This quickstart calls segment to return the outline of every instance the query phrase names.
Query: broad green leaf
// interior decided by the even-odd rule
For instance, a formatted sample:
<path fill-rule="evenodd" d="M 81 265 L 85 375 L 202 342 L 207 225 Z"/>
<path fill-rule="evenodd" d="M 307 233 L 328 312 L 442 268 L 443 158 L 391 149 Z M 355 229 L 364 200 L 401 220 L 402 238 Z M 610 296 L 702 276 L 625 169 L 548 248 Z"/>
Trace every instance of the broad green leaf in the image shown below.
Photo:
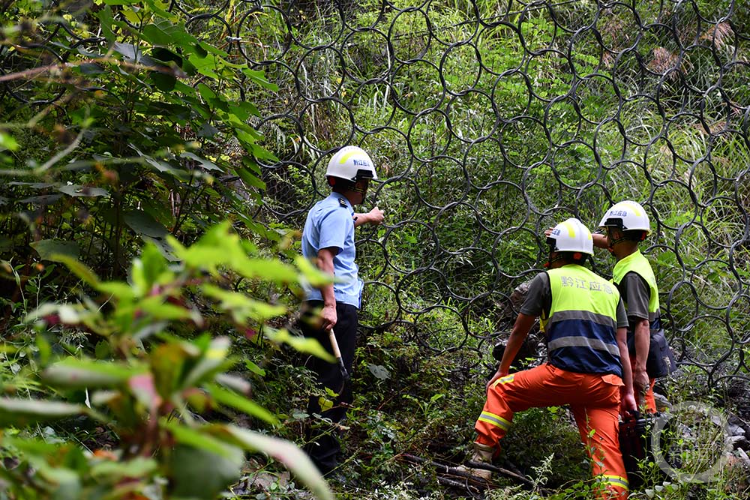
<path fill-rule="evenodd" d="M 184 388 L 191 387 L 200 383 L 206 378 L 213 374 L 226 365 L 231 343 L 229 337 L 218 337 L 211 340 L 209 345 L 203 354 L 199 362 L 190 371 L 185 378 L 182 385 Z"/>
<path fill-rule="evenodd" d="M 330 284 L 334 282 L 334 277 L 320 270 L 308 259 L 301 255 L 295 256 L 295 264 L 302 273 L 309 284 L 314 287 L 319 287 Z"/>
<path fill-rule="evenodd" d="M 0 132 L 0 151 L 7 150 L 12 151 L 16 151 L 19 149 L 19 145 L 13 137 L 5 133 Z"/>
<path fill-rule="evenodd" d="M 318 500 L 334 500 L 333 494 L 308 455 L 292 443 L 287 441 L 230 425 L 215 425 L 206 430 L 217 437 L 250 451 L 263 453 L 282 463 L 288 468 L 311 490 Z"/>
<path fill-rule="evenodd" d="M 101 340 L 96 344 L 95 349 L 95 355 L 97 359 L 101 360 L 109 358 L 111 355 L 111 346 L 109 342 L 105 340 Z"/>
<path fill-rule="evenodd" d="M 302 337 L 293 335 L 286 329 L 281 329 L 277 330 L 269 327 L 264 327 L 264 335 L 276 343 L 285 343 L 289 345 L 299 352 L 304 353 L 311 354 L 331 363 L 335 363 L 335 358 L 327 351 L 323 347 L 316 339 Z"/>
<path fill-rule="evenodd" d="M 200 356 L 200 351 L 190 344 L 186 342 L 169 342 L 158 346 L 151 352 L 149 357 L 155 385 L 157 390 L 162 397 L 166 399 L 171 399 L 172 395 L 179 387 L 184 366 L 194 358 Z"/>
<path fill-rule="evenodd" d="M 78 260 L 66 255 L 55 254 L 54 257 L 55 261 L 63 263 L 79 278 L 96 289 L 99 285 L 99 280 L 92 270 Z"/>
<path fill-rule="evenodd" d="M 278 92 L 278 86 L 270 82 L 266 79 L 263 71 L 257 71 L 246 67 L 242 69 L 242 73 L 250 79 L 250 80 L 263 87 L 274 92 Z"/>
<path fill-rule="evenodd" d="M 171 41 L 170 36 L 166 33 L 159 27 L 154 24 L 149 24 L 142 28 L 142 36 L 148 41 L 154 45 L 162 45 L 166 46 L 170 45 Z"/>
<path fill-rule="evenodd" d="M 160 427 L 170 432 L 177 443 L 191 447 L 198 448 L 219 456 L 227 458 L 232 458 L 236 453 L 234 446 L 230 446 L 223 442 L 204 432 L 188 427 L 176 420 L 164 417 L 159 420 Z"/>
<path fill-rule="evenodd" d="M 165 302 L 165 298 L 161 296 L 153 296 L 140 301 L 137 305 L 143 311 L 149 314 L 153 319 L 177 321 L 191 319 L 201 321 L 200 316 L 196 312 Z"/>
<path fill-rule="evenodd" d="M 184 152 L 180 154 L 180 158 L 188 158 L 196 161 L 200 163 L 201 167 L 207 170 L 214 171 L 224 171 L 212 162 L 198 156 L 193 153 L 189 152 Z"/>
<path fill-rule="evenodd" d="M 197 500 L 213 500 L 220 497 L 220 493 L 240 478 L 242 466 L 244 462 L 244 454 L 240 448 L 224 445 L 230 451 L 226 454 L 220 455 L 198 447 L 178 446 L 171 452 L 169 467 L 172 486 L 170 498 Z"/>
<path fill-rule="evenodd" d="M 49 239 L 30 243 L 30 246 L 35 249 L 42 259 L 51 261 L 62 262 L 55 257 L 59 255 L 67 256 L 73 259 L 78 259 L 80 252 L 78 245 L 75 241 Z"/>
<path fill-rule="evenodd" d="M 51 467 L 44 466 L 40 468 L 39 473 L 45 477 L 47 484 L 53 485 L 49 500 L 80 500 L 83 492 L 80 476 L 78 472 L 67 468 L 57 466 Z"/>
<path fill-rule="evenodd" d="M 192 54 L 188 59 L 198 72 L 205 76 L 218 80 L 220 79 L 219 75 L 214 70 L 218 69 L 218 58 L 214 55 L 207 55 L 203 58 L 198 54 Z"/>
<path fill-rule="evenodd" d="M 158 470 L 158 463 L 152 458 L 137 457 L 131 460 L 124 461 L 120 460 L 116 461 L 110 460 L 97 463 L 92 466 L 91 471 L 92 478 L 105 479 L 108 481 L 115 482 L 121 479 L 132 478 L 140 478 L 149 476 Z"/>
<path fill-rule="evenodd" d="M 42 377 L 45 382 L 55 387 L 70 388 L 114 388 L 124 384 L 132 377 L 145 372 L 145 367 L 141 366 L 125 365 L 120 363 L 78 359 L 72 357 L 56 363 L 46 369 L 42 373 Z"/>
<path fill-rule="evenodd" d="M 72 416 L 85 414 L 87 409 L 81 405 L 72 404 L 61 402 L 41 400 L 23 399 L 0 398 L 0 427 L 14 426 L 23 427 L 33 423 L 51 421 Z"/>
<path fill-rule="evenodd" d="M 129 284 L 122 282 L 111 281 L 107 282 L 102 282 L 97 286 L 97 290 L 105 294 L 111 295 L 120 300 L 130 300 L 135 298 L 135 292 Z"/>
<path fill-rule="evenodd" d="M 251 384 L 244 378 L 239 376 L 222 373 L 217 375 L 215 378 L 216 382 L 224 387 L 232 390 L 240 394 L 243 394 L 249 396 L 252 390 Z"/>
<path fill-rule="evenodd" d="M 381 365 L 368 364 L 368 369 L 374 376 L 380 380 L 386 380 L 390 378 L 390 373 L 388 369 Z"/>
<path fill-rule="evenodd" d="M 297 273 L 294 267 L 278 260 L 274 260 L 255 258 L 246 258 L 233 263 L 236 271 L 245 277 L 250 279 L 259 278 L 280 283 L 290 283 L 298 281 Z"/>
<path fill-rule="evenodd" d="M 129 43 L 115 42 L 112 47 L 115 51 L 121 54 L 128 61 L 137 63 L 142 61 L 143 56 L 138 46 Z M 127 16 L 130 11 L 126 10 L 122 13 Z"/>
<path fill-rule="evenodd" d="M 65 185 L 57 188 L 57 190 L 73 197 L 109 197 L 110 195 L 107 190 L 100 188 L 77 185 Z"/>
<path fill-rule="evenodd" d="M 177 80 L 175 76 L 169 73 L 157 71 L 151 73 L 150 77 L 156 87 L 160 90 L 164 92 L 170 92 L 174 90 L 177 82 Z"/>
<path fill-rule="evenodd" d="M 259 189 L 265 189 L 265 183 L 257 176 L 248 169 L 246 168 L 237 168 L 236 171 L 240 177 L 247 185 L 251 187 L 255 187 Z"/>
<path fill-rule="evenodd" d="M 279 422 L 276 416 L 261 406 L 246 398 L 234 392 L 212 384 L 206 386 L 206 388 L 216 401 L 226 406 L 229 406 L 235 409 L 262 420 L 273 425 L 278 425 Z"/>
<path fill-rule="evenodd" d="M 282 315 L 286 312 L 286 307 L 282 306 L 275 306 L 262 302 L 254 300 L 241 293 L 224 290 L 212 284 L 205 284 L 201 288 L 205 294 L 220 301 L 219 307 L 223 310 L 231 312 L 234 320 L 239 324 L 243 324 L 249 319 L 260 322 Z"/>
<path fill-rule="evenodd" d="M 149 242 L 144 247 L 139 258 L 134 260 L 132 266 L 131 278 L 135 286 L 139 291 L 141 296 L 149 293 L 157 286 L 168 282 L 172 280 L 173 274 L 168 268 L 167 262 L 161 253 L 154 244 Z"/>
<path fill-rule="evenodd" d="M 262 377 L 265 377 L 266 373 L 266 371 L 260 367 L 255 363 L 249 360 L 245 360 L 245 365 L 248 369 L 250 371 Z"/>
<path fill-rule="evenodd" d="M 132 211 L 126 211 L 123 217 L 126 224 L 135 232 L 140 235 L 145 235 L 156 238 L 161 238 L 169 234 L 166 228 L 147 213 L 143 211 L 134 210 Z"/>

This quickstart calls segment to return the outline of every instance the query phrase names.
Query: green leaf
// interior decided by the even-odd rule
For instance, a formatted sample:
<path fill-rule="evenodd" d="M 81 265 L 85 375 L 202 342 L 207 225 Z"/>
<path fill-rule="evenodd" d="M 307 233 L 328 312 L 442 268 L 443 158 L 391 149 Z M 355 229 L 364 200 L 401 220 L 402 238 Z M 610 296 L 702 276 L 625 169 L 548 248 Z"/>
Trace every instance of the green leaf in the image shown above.
<path fill-rule="evenodd" d="M 226 443 L 219 440 L 210 435 L 188 427 L 176 420 L 170 420 L 164 417 L 159 420 L 161 427 L 169 431 L 173 436 L 177 443 L 191 447 L 198 448 L 219 456 L 227 458 L 231 458 L 237 453 L 233 446 L 228 446 Z"/>
<path fill-rule="evenodd" d="M 120 300 L 132 300 L 136 295 L 133 289 L 129 284 L 122 282 L 111 281 L 109 282 L 102 282 L 97 286 L 97 290 L 105 294 L 111 295 Z"/>
<path fill-rule="evenodd" d="M 116 26 L 112 10 L 110 6 L 106 6 L 106 7 L 102 9 L 94 14 L 99 20 L 103 35 L 110 44 L 114 42 L 117 37 L 113 31 L 113 26 Z"/>
<path fill-rule="evenodd" d="M 171 452 L 169 467 L 172 486 L 170 498 L 197 500 L 213 500 L 219 497 L 221 492 L 240 478 L 242 466 L 244 462 L 244 453 L 238 447 L 222 445 L 230 451 L 220 455 L 200 447 L 178 446 Z"/>
<path fill-rule="evenodd" d="M 147 477 L 158 470 L 158 464 L 155 459 L 149 458 L 138 457 L 131 460 L 105 461 L 94 464 L 91 469 L 91 476 L 96 479 L 105 479 L 109 482 L 113 483 L 123 479 L 140 478 Z"/>
<path fill-rule="evenodd" d="M 249 169 L 245 168 L 237 168 L 236 171 L 240 177 L 247 185 L 251 187 L 255 187 L 259 189 L 265 189 L 265 184 L 259 177 L 252 173 Z"/>
<path fill-rule="evenodd" d="M 313 287 L 319 287 L 331 284 L 334 282 L 334 277 L 320 270 L 308 259 L 298 254 L 295 258 L 295 264 L 297 267 L 303 274 L 308 283 Z"/>
<path fill-rule="evenodd" d="M 57 188 L 57 190 L 73 197 L 108 197 L 111 195 L 105 189 L 85 186 L 77 185 L 65 185 Z"/>
<path fill-rule="evenodd" d="M 226 365 L 231 343 L 229 337 L 218 337 L 211 340 L 209 346 L 204 352 L 200 360 L 193 369 L 189 371 L 183 382 L 183 388 L 191 387 L 199 384 L 212 375 L 217 372 Z"/>
<path fill-rule="evenodd" d="M 164 238 L 168 233 L 167 229 L 146 212 L 137 210 L 126 211 L 123 216 L 125 223 L 135 232 L 140 235 L 144 235 L 156 238 Z"/>
<path fill-rule="evenodd" d="M 49 239 L 30 243 L 30 246 L 35 249 L 42 259 L 57 262 L 64 262 L 56 257 L 60 256 L 66 256 L 72 259 L 78 259 L 80 252 L 77 242 L 64 240 Z"/>
<path fill-rule="evenodd" d="M 97 359 L 101 360 L 109 358 L 111 354 L 111 347 L 109 341 L 101 340 L 96 344 L 95 349 L 95 355 Z"/>
<path fill-rule="evenodd" d="M 250 371 L 262 377 L 265 377 L 266 373 L 266 371 L 253 362 L 249 360 L 245 360 L 245 365 L 248 369 Z"/>
<path fill-rule="evenodd" d="M 334 500 L 333 494 L 325 481 L 307 454 L 290 442 L 230 425 L 216 426 L 209 427 L 208 431 L 218 437 L 243 448 L 249 451 L 260 452 L 265 454 L 284 464 L 288 468 L 311 490 L 318 500 Z"/>
<path fill-rule="evenodd" d="M 298 278 L 297 273 L 294 267 L 278 260 L 260 259 L 261 258 L 254 259 L 246 258 L 234 263 L 234 269 L 248 279 L 260 278 L 282 284 L 297 282 Z"/>
<path fill-rule="evenodd" d="M 151 73 L 150 77 L 155 86 L 160 90 L 164 92 L 170 92 L 174 90 L 177 82 L 177 80 L 175 76 L 171 74 L 163 72 L 155 71 Z"/>
<path fill-rule="evenodd" d="M 246 67 L 242 69 L 242 73 L 252 81 L 266 89 L 276 92 L 278 91 L 278 86 L 270 82 L 266 79 L 263 71 L 258 71 L 250 69 Z"/>
<path fill-rule="evenodd" d="M 201 288 L 204 293 L 209 296 L 220 301 L 219 307 L 223 310 L 231 312 L 235 322 L 243 324 L 249 319 L 260 322 L 282 315 L 286 312 L 286 307 L 282 306 L 275 306 L 262 302 L 254 300 L 241 293 L 224 290 L 212 284 L 205 284 Z"/>
<path fill-rule="evenodd" d="M 170 304 L 165 302 L 165 298 L 161 296 L 155 296 L 144 299 L 137 304 L 138 307 L 150 315 L 153 319 L 157 319 L 175 321 L 191 319 L 198 319 L 200 322 L 200 316 L 196 313 L 182 307 Z"/>
<path fill-rule="evenodd" d="M 152 372 L 154 376 L 154 382 L 157 390 L 162 397 L 166 399 L 170 399 L 179 386 L 184 368 L 187 363 L 200 355 L 201 351 L 191 344 L 186 342 L 169 342 L 158 346 L 151 352 L 149 357 Z"/>
<path fill-rule="evenodd" d="M 86 414 L 86 408 L 81 405 L 72 404 L 61 402 L 40 400 L 22 399 L 0 398 L 0 426 L 6 427 L 11 426 L 23 427 L 33 423 L 51 421 L 72 416 Z"/>
<path fill-rule="evenodd" d="M 145 367 L 141 366 L 125 365 L 119 363 L 77 359 L 72 357 L 56 363 L 46 369 L 42 373 L 42 377 L 45 382 L 55 387 L 74 389 L 79 388 L 111 388 L 124 385 L 130 378 L 145 372 Z"/>
<path fill-rule="evenodd" d="M 368 364 L 368 369 L 374 376 L 380 380 L 386 380 L 390 378 L 390 373 L 388 369 L 381 365 Z"/>
<path fill-rule="evenodd" d="M 54 257 L 55 261 L 65 264 L 72 272 L 82 280 L 93 287 L 98 288 L 100 282 L 95 273 L 85 265 L 77 260 L 67 255 L 55 254 Z"/>
<path fill-rule="evenodd" d="M 224 387 L 232 390 L 237 393 L 249 396 L 252 390 L 251 384 L 244 378 L 239 376 L 222 373 L 216 375 L 215 379 L 217 383 Z"/>
<path fill-rule="evenodd" d="M 5 133 L 0 132 L 0 151 L 7 150 L 12 151 L 16 151 L 19 149 L 19 145 L 13 137 Z"/>
<path fill-rule="evenodd" d="M 170 45 L 171 41 L 171 37 L 160 28 L 154 24 L 148 24 L 143 28 L 141 33 L 144 38 L 148 41 L 154 45 L 161 45 L 166 46 Z"/>
<path fill-rule="evenodd" d="M 332 354 L 325 350 L 319 342 L 315 339 L 302 337 L 290 334 L 289 330 L 283 329 L 276 330 L 265 326 L 264 331 L 265 336 L 277 343 L 285 343 L 302 353 L 312 354 L 330 363 L 335 363 L 335 359 Z"/>
<path fill-rule="evenodd" d="M 206 386 L 207 391 L 211 394 L 216 401 L 226 406 L 229 406 L 273 425 L 278 425 L 279 422 L 275 415 L 259 405 L 248 399 L 236 393 L 215 385 L 211 384 Z"/>
<path fill-rule="evenodd" d="M 218 58 L 213 55 L 206 55 L 204 58 L 197 54 L 192 54 L 188 59 L 198 72 L 205 76 L 218 80 L 220 79 L 219 75 L 214 70 L 218 69 Z"/>
<path fill-rule="evenodd" d="M 167 261 L 153 243 L 147 242 L 142 251 L 140 258 L 134 259 L 132 266 L 131 276 L 134 284 L 142 296 L 150 292 L 156 286 L 171 281 L 173 274 L 168 268 Z"/>
<path fill-rule="evenodd" d="M 186 158 L 194 160 L 200 163 L 201 167 L 207 170 L 212 171 L 217 171 L 222 172 L 224 171 L 212 162 L 198 156 L 190 152 L 184 152 L 180 154 L 180 158 Z"/>

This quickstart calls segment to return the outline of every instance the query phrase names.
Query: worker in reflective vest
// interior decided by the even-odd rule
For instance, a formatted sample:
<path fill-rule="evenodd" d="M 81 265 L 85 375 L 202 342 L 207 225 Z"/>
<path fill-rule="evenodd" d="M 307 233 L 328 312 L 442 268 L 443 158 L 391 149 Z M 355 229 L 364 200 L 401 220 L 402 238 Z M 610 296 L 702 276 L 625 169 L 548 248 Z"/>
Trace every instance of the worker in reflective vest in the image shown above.
<path fill-rule="evenodd" d="M 548 271 L 535 276 L 514 326 L 497 372 L 487 384 L 487 399 L 483 410 L 475 425 L 478 436 L 474 444 L 473 462 L 488 463 L 499 450 L 499 442 L 511 426 L 514 413 L 528 408 L 569 405 L 577 423 L 581 438 L 592 459 L 593 474 L 602 484 L 602 498 L 627 498 L 628 483 L 618 443 L 618 417 L 621 412 L 636 409 L 630 365 L 620 361 L 627 358 L 626 334 L 627 320 L 619 292 L 610 282 L 583 267 L 587 257 L 593 253 L 593 240 L 590 232 L 579 220 L 571 218 L 556 226 L 547 239 L 550 247 Z M 535 368 L 510 374 L 508 369 L 537 317 L 541 318 L 548 345 L 548 362 Z M 479 468 L 464 468 L 475 476 L 484 479 L 490 479 L 490 471 Z"/>
<path fill-rule="evenodd" d="M 605 230 L 605 234 L 594 234 L 594 246 L 608 248 L 617 260 L 613 273 L 613 282 L 617 287 L 624 301 L 629 322 L 627 337 L 635 390 L 639 405 L 643 397 L 646 411 L 654 413 L 656 409 L 653 387 L 656 378 L 668 375 L 676 368 L 673 355 L 667 344 L 661 324 L 660 315 L 658 290 L 655 277 L 649 261 L 641 253 L 638 246 L 650 233 L 650 222 L 644 207 L 633 201 L 622 201 L 612 206 L 604 215 L 599 226 Z"/>

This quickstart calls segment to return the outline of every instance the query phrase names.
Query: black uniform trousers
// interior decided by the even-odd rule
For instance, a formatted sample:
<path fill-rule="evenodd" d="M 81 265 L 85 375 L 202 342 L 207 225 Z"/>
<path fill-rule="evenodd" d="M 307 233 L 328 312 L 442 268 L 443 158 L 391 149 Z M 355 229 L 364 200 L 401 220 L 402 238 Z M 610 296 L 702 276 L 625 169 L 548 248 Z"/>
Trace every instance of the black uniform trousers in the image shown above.
<path fill-rule="evenodd" d="M 321 412 L 321 408 L 318 396 L 311 396 L 308 405 L 309 415 L 317 413 L 337 424 L 346 416 L 346 407 L 353 402 L 351 382 L 345 382 L 337 363 L 329 363 L 312 355 L 304 365 L 316 373 L 318 386 L 329 389 L 338 395 L 335 399 L 331 408 Z M 337 323 L 334 328 L 335 334 L 345 367 L 350 375 L 352 374 L 358 323 L 358 308 L 348 304 L 337 302 Z M 304 448 L 320 471 L 325 475 L 338 466 L 338 457 L 341 447 L 334 428 L 319 430 L 308 435 L 309 442 Z M 305 337 L 317 339 L 326 350 L 333 355 L 333 351 L 329 338 L 328 331 L 310 326 L 316 322 L 315 314 L 323 305 L 323 301 L 307 301 L 303 307 L 303 313 L 300 322 L 300 327 Z"/>

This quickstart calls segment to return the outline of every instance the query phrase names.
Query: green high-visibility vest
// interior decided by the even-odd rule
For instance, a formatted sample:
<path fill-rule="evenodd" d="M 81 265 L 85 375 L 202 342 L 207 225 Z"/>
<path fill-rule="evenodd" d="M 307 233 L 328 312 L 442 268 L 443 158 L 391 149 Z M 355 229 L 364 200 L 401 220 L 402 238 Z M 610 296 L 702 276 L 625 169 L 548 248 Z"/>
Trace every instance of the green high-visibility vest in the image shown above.
<path fill-rule="evenodd" d="M 654 273 L 650 264 L 644 255 L 637 249 L 634 253 L 618 261 L 615 266 L 613 272 L 613 283 L 618 286 L 624 277 L 629 272 L 635 272 L 645 280 L 649 288 L 650 292 L 648 311 L 649 311 L 649 321 L 652 325 L 659 317 L 659 296 Z M 623 299 L 627 308 L 626 296 Z"/>
<path fill-rule="evenodd" d="M 649 314 L 650 342 L 648 357 L 646 361 L 646 368 L 650 378 L 658 378 L 668 375 L 676 369 L 676 362 L 661 324 L 658 290 L 654 273 L 648 260 L 637 249 L 634 253 L 618 261 L 613 271 L 613 283 L 618 286 L 628 272 L 635 272 L 647 283 L 650 293 L 648 310 Z M 631 355 L 635 355 L 634 327 L 631 325 L 628 330 L 628 348 Z"/>

